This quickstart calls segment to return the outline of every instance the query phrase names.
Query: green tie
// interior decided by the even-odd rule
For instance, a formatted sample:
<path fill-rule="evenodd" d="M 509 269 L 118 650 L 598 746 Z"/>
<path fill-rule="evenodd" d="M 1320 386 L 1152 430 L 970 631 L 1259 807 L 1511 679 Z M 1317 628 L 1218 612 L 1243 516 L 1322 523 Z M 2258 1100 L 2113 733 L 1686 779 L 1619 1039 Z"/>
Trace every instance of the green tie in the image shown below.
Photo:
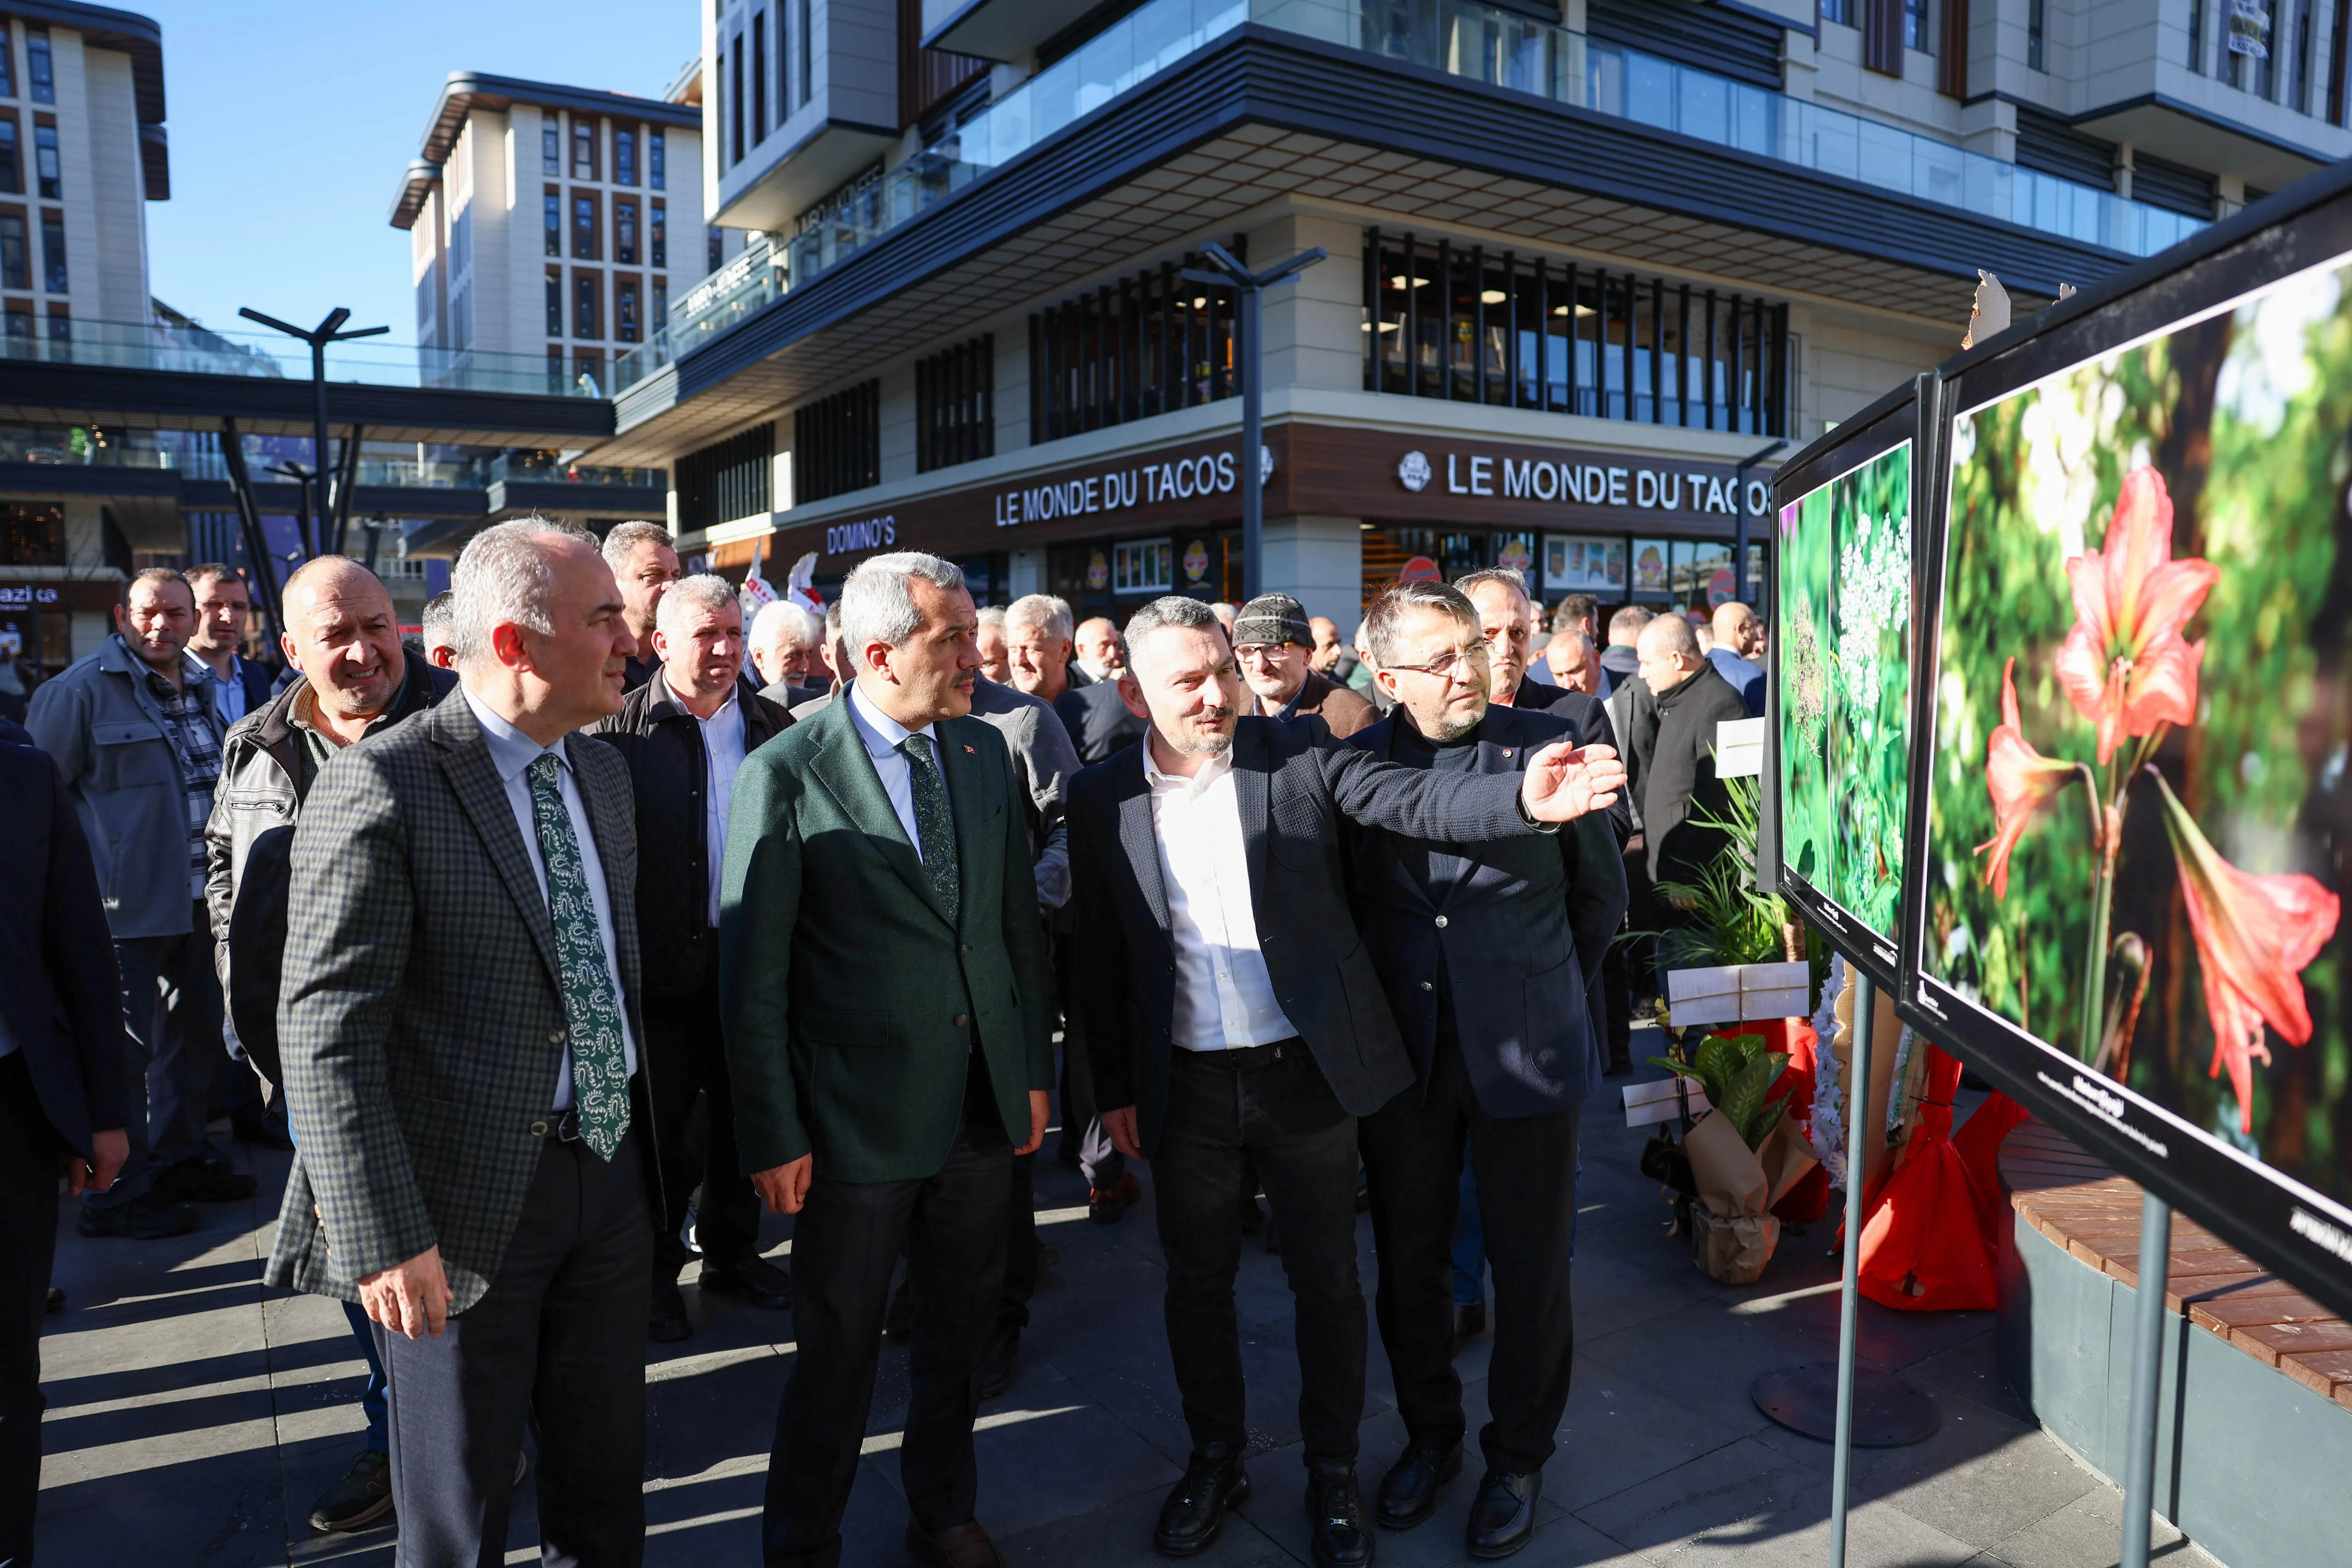
<path fill-rule="evenodd" d="M 610 1161 L 628 1128 L 631 1112 L 623 1020 L 580 851 L 562 794 L 557 758 L 542 754 L 529 765 L 534 823 L 547 875 L 550 912 L 555 934 L 572 1055 L 573 1105 L 583 1139 L 604 1159 Z"/>
<path fill-rule="evenodd" d="M 951 925 L 958 924 L 960 910 L 960 875 L 955 831 L 949 804 L 929 736 L 909 735 L 899 747 L 908 758 L 920 854 L 935 894 Z"/>

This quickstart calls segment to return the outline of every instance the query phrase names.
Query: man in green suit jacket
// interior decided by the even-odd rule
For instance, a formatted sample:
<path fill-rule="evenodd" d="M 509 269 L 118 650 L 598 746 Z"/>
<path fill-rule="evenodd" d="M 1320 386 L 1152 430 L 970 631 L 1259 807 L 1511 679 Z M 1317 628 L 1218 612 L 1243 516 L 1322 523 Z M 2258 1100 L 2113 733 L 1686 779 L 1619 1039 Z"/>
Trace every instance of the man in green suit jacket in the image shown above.
<path fill-rule="evenodd" d="M 910 1551 L 933 1568 L 998 1568 L 1001 1559 L 973 1516 L 978 1369 L 992 1327 L 1005 1257 L 1013 1158 L 1042 1141 L 1053 1071 L 1045 941 L 1034 885 L 1024 787 L 997 730 L 970 716 L 978 615 L 956 566 L 909 551 L 869 559 L 844 584 L 841 624 L 856 673 L 843 697 L 747 758 L 734 784 L 722 895 L 719 984 L 745 1168 L 772 1209 L 794 1215 L 797 1357 L 781 1407 L 763 1508 L 763 1554 L 770 1568 L 832 1568 L 867 1419 L 893 1270 L 905 1248 L 920 1300 L 901 1460 Z"/>

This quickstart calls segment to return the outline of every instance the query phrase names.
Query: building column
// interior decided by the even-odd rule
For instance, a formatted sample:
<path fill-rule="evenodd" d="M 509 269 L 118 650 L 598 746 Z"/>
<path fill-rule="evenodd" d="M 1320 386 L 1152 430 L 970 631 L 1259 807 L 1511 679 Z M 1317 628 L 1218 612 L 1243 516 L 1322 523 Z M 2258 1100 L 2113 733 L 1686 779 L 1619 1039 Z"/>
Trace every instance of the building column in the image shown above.
<path fill-rule="evenodd" d="M 1344 635 L 1360 617 L 1361 602 L 1361 526 L 1359 518 L 1302 514 L 1266 517 L 1264 528 L 1264 579 L 1266 591 L 1290 593 L 1301 601 L 1309 614 L 1328 616 L 1342 627 Z"/>

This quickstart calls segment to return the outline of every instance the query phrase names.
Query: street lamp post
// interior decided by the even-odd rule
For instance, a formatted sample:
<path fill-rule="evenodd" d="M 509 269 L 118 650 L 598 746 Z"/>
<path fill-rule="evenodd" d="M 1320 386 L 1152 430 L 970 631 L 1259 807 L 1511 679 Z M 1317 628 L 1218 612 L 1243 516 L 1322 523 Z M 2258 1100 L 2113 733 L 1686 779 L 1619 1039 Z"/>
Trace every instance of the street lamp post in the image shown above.
<path fill-rule="evenodd" d="M 318 507 L 314 517 L 306 501 L 304 521 L 305 547 L 313 559 L 326 548 L 341 549 L 341 538 L 322 539 L 327 517 L 336 503 L 328 497 L 328 465 L 325 358 L 328 346 L 335 342 L 386 333 L 390 329 L 384 326 L 346 330 L 340 329 L 352 314 L 347 308 L 336 307 L 313 329 L 301 329 L 248 308 L 240 308 L 239 315 L 306 342 L 310 348 L 313 388 L 314 440 L 312 469 L 318 482 Z"/>
<path fill-rule="evenodd" d="M 1328 253 L 1319 246 L 1298 254 L 1255 274 L 1223 247 L 1212 241 L 1202 248 L 1214 270 L 1187 267 L 1181 273 L 1186 280 L 1235 288 L 1241 307 L 1240 372 L 1242 381 L 1243 417 L 1241 465 L 1244 601 L 1264 591 L 1263 568 L 1262 359 L 1262 298 L 1265 288 L 1293 280 L 1307 267 L 1326 258 Z"/>

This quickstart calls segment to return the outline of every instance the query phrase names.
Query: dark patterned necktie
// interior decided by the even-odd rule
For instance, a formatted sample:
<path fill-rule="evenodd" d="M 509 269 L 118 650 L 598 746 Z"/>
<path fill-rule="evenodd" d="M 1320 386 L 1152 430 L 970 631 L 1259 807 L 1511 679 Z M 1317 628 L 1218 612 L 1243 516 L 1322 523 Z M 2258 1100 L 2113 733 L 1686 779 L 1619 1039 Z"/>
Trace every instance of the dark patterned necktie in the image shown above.
<path fill-rule="evenodd" d="M 583 1141 L 609 1162 L 628 1128 L 631 1108 L 623 1021 L 581 852 L 562 796 L 558 760 L 543 754 L 529 765 L 533 819 L 546 872 L 551 917 L 555 934 L 572 1056 L 573 1105 Z"/>
<path fill-rule="evenodd" d="M 954 828 L 948 800 L 929 737 L 911 734 L 899 746 L 908 760 L 921 858 L 938 899 L 951 925 L 958 924 L 960 913 L 960 873 Z"/>

